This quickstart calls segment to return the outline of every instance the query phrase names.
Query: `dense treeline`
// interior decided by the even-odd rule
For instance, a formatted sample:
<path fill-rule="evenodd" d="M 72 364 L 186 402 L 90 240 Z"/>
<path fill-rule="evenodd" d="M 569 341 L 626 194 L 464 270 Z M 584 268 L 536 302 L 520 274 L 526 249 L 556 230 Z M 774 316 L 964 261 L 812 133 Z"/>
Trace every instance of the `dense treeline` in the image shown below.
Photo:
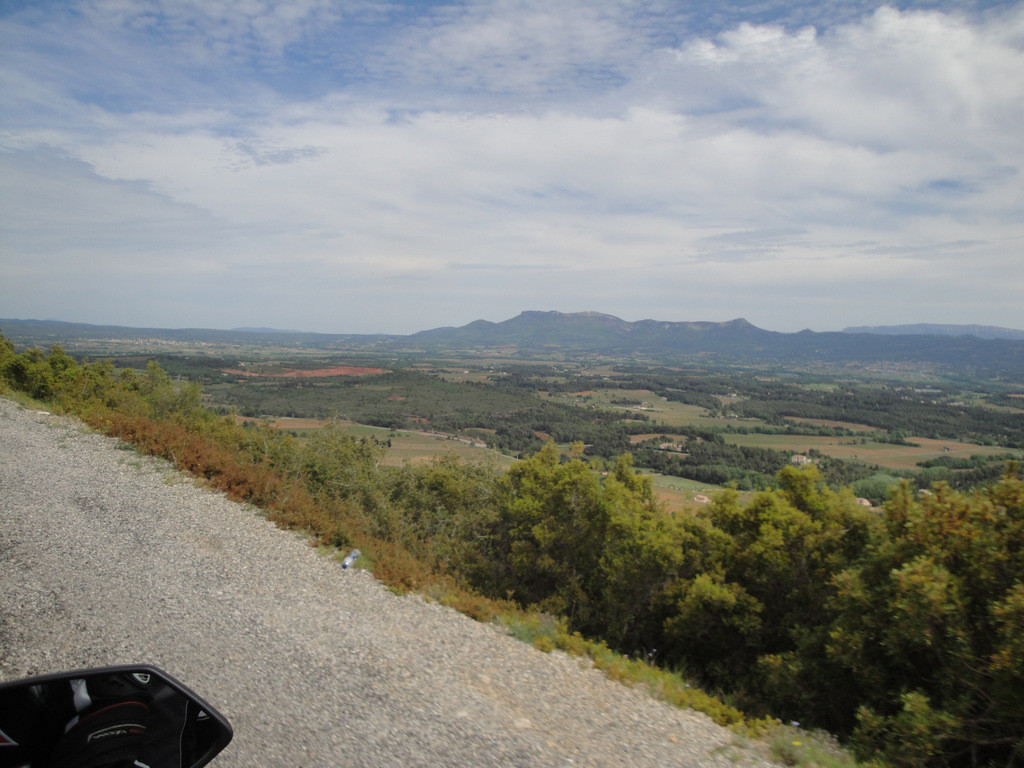
<path fill-rule="evenodd" d="M 756 490 L 775 486 L 775 475 L 789 463 L 790 454 L 764 448 L 732 446 L 728 444 L 717 435 L 715 440 L 689 440 L 684 447 L 685 453 L 660 450 L 656 447 L 642 447 L 634 452 L 638 465 L 651 468 L 663 474 L 685 477 L 713 485 L 725 485 L 734 483 L 739 490 Z"/>
<path fill-rule="evenodd" d="M 497 418 L 536 406 L 535 398 L 511 388 L 499 388 L 486 384 L 449 382 L 422 372 L 405 369 L 398 369 L 378 376 L 317 379 L 241 379 L 235 383 L 208 387 L 212 404 L 234 409 L 246 416 L 269 414 L 316 418 L 342 416 L 365 424 L 374 420 L 387 422 L 384 426 L 407 426 L 421 420 L 432 421 L 471 419 L 482 413 L 493 413 Z"/>
<path fill-rule="evenodd" d="M 696 516 L 668 516 L 658 506 L 649 480 L 634 473 L 628 455 L 617 458 L 602 477 L 582 460 L 582 443 L 564 458 L 552 441 L 507 472 L 450 457 L 395 469 L 381 465 L 384 447 L 329 426 L 303 444 L 273 429 L 242 427 L 201 407 L 199 386 L 173 381 L 154 363 L 141 373 L 115 370 L 110 364 L 80 365 L 59 349 L 18 353 L 0 337 L 0 382 L 38 398 L 199 474 L 234 496 L 262 504 L 277 518 L 338 546 L 361 545 L 381 575 L 414 587 L 436 574 L 484 594 L 543 610 L 623 651 L 657 659 L 733 696 L 745 709 L 821 727 L 840 735 L 864 759 L 883 766 L 1024 766 L 1024 485 L 1012 463 L 993 486 L 965 494 L 941 484 L 921 498 L 907 485 L 899 486 L 882 511 L 865 509 L 847 492 L 829 491 L 816 467 L 784 467 L 776 473 L 778 487 L 742 503 L 736 491 L 725 491 Z"/>

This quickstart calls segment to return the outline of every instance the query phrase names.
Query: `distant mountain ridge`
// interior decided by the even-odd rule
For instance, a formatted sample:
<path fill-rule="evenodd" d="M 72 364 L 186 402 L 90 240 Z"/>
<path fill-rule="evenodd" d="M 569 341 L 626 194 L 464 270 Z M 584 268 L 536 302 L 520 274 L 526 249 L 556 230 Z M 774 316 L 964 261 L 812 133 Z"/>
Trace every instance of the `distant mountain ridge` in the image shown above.
<path fill-rule="evenodd" d="M 328 348 L 342 340 L 355 339 L 375 341 L 392 337 L 384 335 L 343 335 L 255 328 L 218 329 L 186 328 L 171 329 L 91 324 L 49 320 L 0 319 L 0 333 L 15 342 L 42 346 L 76 340 L 116 341 L 121 340 L 157 340 L 174 343 L 195 343 L 217 345 L 297 345 Z"/>
<path fill-rule="evenodd" d="M 407 339 L 412 343 L 438 349 L 462 346 L 515 347 L 521 350 L 579 352 L 608 355 L 622 354 L 687 352 L 695 354 L 713 351 L 720 354 L 730 350 L 737 353 L 752 347 L 761 348 L 768 340 L 783 335 L 757 328 L 743 319 L 720 322 L 668 322 L 649 320 L 630 322 L 611 315 L 593 312 L 565 313 L 554 311 L 526 311 L 513 318 L 497 323 L 479 320 L 458 328 L 440 328 L 414 334 Z"/>
<path fill-rule="evenodd" d="M 1001 339 L 1024 340 L 1024 330 L 1019 330 L 993 326 L 972 325 L 936 324 L 922 324 L 915 324 L 884 326 L 861 326 L 844 328 L 843 333 L 864 333 L 884 335 L 929 335 L 952 336 L 973 336 L 984 339 Z"/>
<path fill-rule="evenodd" d="M 0 320 L 0 333 L 18 344 L 42 346 L 73 341 L 91 354 L 134 340 L 136 348 L 164 352 L 204 345 L 215 347 L 271 347 L 373 354 L 451 355 L 500 354 L 507 357 L 596 358 L 661 365 L 724 364 L 728 365 L 911 368 L 1006 379 L 1024 384 L 1024 340 L 1000 338 L 986 339 L 974 335 L 890 334 L 860 332 L 820 332 L 779 333 L 758 328 L 742 318 L 721 322 L 668 322 L 647 319 L 633 322 L 596 312 L 527 311 L 501 322 L 478 320 L 460 327 L 443 327 L 408 335 L 346 335 L 286 332 L 268 330 L 144 329 L 42 321 Z M 97 341 L 91 346 L 81 340 Z"/>
<path fill-rule="evenodd" d="M 648 320 L 629 322 L 607 314 L 528 311 L 500 323 L 479 320 L 458 328 L 440 328 L 406 337 L 409 343 L 432 352 L 456 352 L 462 349 L 515 349 L 523 353 L 589 354 L 616 357 L 639 357 L 667 362 L 697 361 L 762 364 L 887 365 L 926 365 L 1024 380 L 1024 341 L 1001 339 L 980 339 L 973 336 L 889 335 L 802 331 L 798 333 L 780 333 L 761 329 L 741 318 L 723 322 L 671 322 Z"/>

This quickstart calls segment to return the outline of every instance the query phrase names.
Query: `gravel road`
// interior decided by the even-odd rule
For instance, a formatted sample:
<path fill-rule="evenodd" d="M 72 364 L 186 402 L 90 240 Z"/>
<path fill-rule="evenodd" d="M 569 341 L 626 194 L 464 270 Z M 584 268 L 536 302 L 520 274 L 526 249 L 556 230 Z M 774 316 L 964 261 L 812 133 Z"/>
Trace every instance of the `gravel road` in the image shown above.
<path fill-rule="evenodd" d="M 545 654 L 446 608 L 389 592 L 367 572 L 342 569 L 292 533 L 279 530 L 251 509 L 201 487 L 163 462 L 142 457 L 112 439 L 88 432 L 75 420 L 30 411 L 0 397 L 0 679 L 106 664 L 151 662 L 184 681 L 223 712 L 235 728 L 235 740 L 212 765 L 229 766 L 595 766 L 636 767 L 769 765 L 756 753 L 738 748 L 733 734 L 699 714 L 665 706 L 561 654 Z"/>

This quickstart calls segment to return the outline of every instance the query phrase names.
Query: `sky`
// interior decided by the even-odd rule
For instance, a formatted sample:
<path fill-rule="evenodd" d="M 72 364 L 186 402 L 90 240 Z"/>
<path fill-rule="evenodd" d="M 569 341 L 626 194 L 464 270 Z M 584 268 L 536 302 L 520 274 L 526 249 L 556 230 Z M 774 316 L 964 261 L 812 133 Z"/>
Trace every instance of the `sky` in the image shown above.
<path fill-rule="evenodd" d="M 331 333 L 408 333 L 483 319 L 499 322 L 527 310 L 598 311 L 630 320 L 725 321 L 739 317 L 776 332 L 924 322 L 1024 327 L 1024 2 L 907 0 L 884 5 L 864 0 L 456 0 L 452 2 L 356 0 L 0 0 L 0 317 L 170 328 L 265 327 Z"/>

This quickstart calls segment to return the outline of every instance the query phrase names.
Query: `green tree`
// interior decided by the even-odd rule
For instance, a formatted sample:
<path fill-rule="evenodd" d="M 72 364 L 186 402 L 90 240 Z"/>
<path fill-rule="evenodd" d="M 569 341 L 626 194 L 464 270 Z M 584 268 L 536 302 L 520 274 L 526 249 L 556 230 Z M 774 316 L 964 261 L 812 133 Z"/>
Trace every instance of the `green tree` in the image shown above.
<path fill-rule="evenodd" d="M 800 468 L 787 467 L 778 474 L 781 490 L 760 493 L 744 506 L 735 491 L 723 492 L 699 517 L 710 529 L 703 536 L 706 551 L 701 569 L 674 585 L 675 613 L 665 621 L 667 651 L 691 669 L 698 670 L 710 684 L 736 692 L 747 707 L 806 720 L 805 712 L 814 711 L 831 725 L 836 719 L 834 694 L 821 686 L 825 615 L 824 608 L 833 591 L 830 580 L 858 555 L 870 525 L 870 515 L 848 494 L 835 494 L 824 488 L 818 470 L 812 465 Z"/>
<path fill-rule="evenodd" d="M 34 348 L 19 354 L 14 354 L 13 347 L 6 339 L 0 350 L 0 376 L 14 388 L 23 392 L 36 399 L 49 400 L 53 395 L 60 379 L 69 375 L 78 364 L 58 345 L 54 345 L 48 354 L 44 354 L 41 350 Z"/>
<path fill-rule="evenodd" d="M 460 576 L 470 584 L 494 592 L 493 573 L 493 554 L 490 543 L 497 509 L 504 504 L 500 472 L 492 462 L 465 462 L 452 452 L 429 461 L 415 464 L 407 463 L 393 475 L 392 500 L 401 507 L 411 546 L 438 571 Z"/>
<path fill-rule="evenodd" d="M 998 485 L 982 493 L 962 495 L 940 484 L 920 502 L 905 485 L 886 506 L 884 519 L 876 528 L 860 562 L 836 576 L 837 591 L 831 605 L 834 615 L 827 647 L 831 660 L 856 677 L 860 702 L 853 737 L 864 757 L 879 751 L 893 765 L 983 765 L 993 762 L 1005 765 L 1024 764 L 1024 666 L 1021 641 L 1024 634 L 1024 510 L 1020 479 L 1012 465 Z"/>
<path fill-rule="evenodd" d="M 182 419 L 202 418 L 205 414 L 201 411 L 201 388 L 198 383 L 185 381 L 175 381 L 154 361 L 150 361 L 147 365 L 145 372 L 139 379 L 138 390 L 144 401 L 148 403 L 151 417 L 158 419 L 165 419 L 172 416 Z"/>
<path fill-rule="evenodd" d="M 581 629 L 603 637 L 619 649 L 632 651 L 656 649 L 661 643 L 661 627 L 668 587 L 679 577 L 686 561 L 682 535 L 678 526 L 657 506 L 651 479 L 637 474 L 632 468 L 631 457 L 627 454 L 618 458 L 613 469 L 604 478 L 602 491 L 607 515 L 599 568 L 598 591 L 594 596 L 594 622 Z"/>
<path fill-rule="evenodd" d="M 599 480 L 586 463 L 576 459 L 561 464 L 557 445 L 550 440 L 539 452 L 512 467 L 506 475 L 509 502 L 498 514 L 504 552 L 503 580 L 519 602 L 565 616 L 572 623 L 588 620 L 594 608 L 592 597 L 600 589 L 600 561 L 609 518 Z"/>
<path fill-rule="evenodd" d="M 349 507 L 362 517 L 367 533 L 385 539 L 401 538 L 402 523 L 391 503 L 386 474 L 382 470 L 385 448 L 376 441 L 357 438 L 345 432 L 340 424 L 332 421 L 316 432 L 300 450 L 296 461 L 297 471 L 310 492 L 325 499 L 349 502 Z"/>

